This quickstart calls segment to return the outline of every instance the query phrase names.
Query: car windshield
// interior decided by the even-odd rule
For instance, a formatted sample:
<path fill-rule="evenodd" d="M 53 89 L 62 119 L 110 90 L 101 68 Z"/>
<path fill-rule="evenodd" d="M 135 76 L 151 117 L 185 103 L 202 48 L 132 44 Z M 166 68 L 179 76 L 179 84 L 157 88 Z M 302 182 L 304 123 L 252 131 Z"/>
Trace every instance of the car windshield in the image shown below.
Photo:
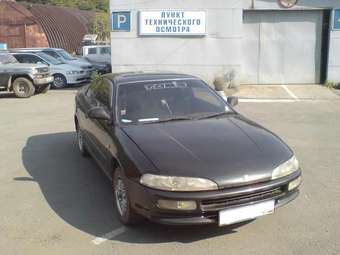
<path fill-rule="evenodd" d="M 233 112 L 223 100 L 212 91 L 206 84 L 199 80 L 193 79 L 191 80 L 184 80 L 162 81 L 148 82 L 129 84 L 124 84 L 119 86 L 118 97 L 118 117 L 121 124 L 128 125 L 148 124 L 160 122 L 173 121 L 177 121 L 189 119 L 198 119 L 211 116 Z"/>
<path fill-rule="evenodd" d="M 18 62 L 12 55 L 8 54 L 0 54 L 0 64 L 7 64 L 14 63 L 18 63 Z"/>
<path fill-rule="evenodd" d="M 64 63 L 60 61 L 55 58 L 52 57 L 47 54 L 46 54 L 42 52 L 37 52 L 36 55 L 37 55 L 47 62 L 53 65 L 59 65 Z"/>
<path fill-rule="evenodd" d="M 60 54 L 64 59 L 69 60 L 75 60 L 77 59 L 70 54 L 64 50 L 58 50 L 58 54 Z"/>

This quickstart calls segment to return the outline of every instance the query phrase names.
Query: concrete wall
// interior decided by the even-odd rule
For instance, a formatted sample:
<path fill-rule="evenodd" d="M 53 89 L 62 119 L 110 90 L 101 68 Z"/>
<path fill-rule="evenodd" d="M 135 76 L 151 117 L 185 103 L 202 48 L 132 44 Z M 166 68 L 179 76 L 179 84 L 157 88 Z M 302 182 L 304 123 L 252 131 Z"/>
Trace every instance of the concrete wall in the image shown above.
<path fill-rule="evenodd" d="M 131 32 L 112 32 L 112 66 L 114 71 L 147 70 L 166 70 L 177 71 L 196 75 L 211 83 L 215 77 L 234 71 L 239 79 L 242 74 L 242 41 L 243 9 L 281 9 L 276 0 L 161 0 L 152 1 L 138 0 L 129 1 L 125 0 L 110 0 L 111 11 L 127 10 L 132 12 L 132 18 L 131 22 L 132 28 Z M 159 10 L 161 9 L 191 9 L 206 10 L 207 14 L 207 35 L 203 37 L 139 37 L 137 32 L 137 15 L 140 10 Z M 340 82 L 340 56 L 340 36 L 340 32 L 331 31 L 331 36 L 329 56 L 328 80 Z M 300 0 L 293 9 L 309 9 L 320 8 L 325 9 L 340 8 L 340 0 Z"/>

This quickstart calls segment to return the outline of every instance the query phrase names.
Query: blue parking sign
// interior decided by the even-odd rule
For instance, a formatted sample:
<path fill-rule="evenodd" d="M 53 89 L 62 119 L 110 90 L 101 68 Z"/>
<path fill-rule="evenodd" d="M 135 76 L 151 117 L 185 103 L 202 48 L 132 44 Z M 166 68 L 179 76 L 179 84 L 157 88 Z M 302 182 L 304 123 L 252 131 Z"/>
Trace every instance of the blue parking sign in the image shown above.
<path fill-rule="evenodd" d="M 112 12 L 112 31 L 120 31 L 129 32 L 131 28 L 131 13 L 128 11 L 123 11 L 119 12 Z"/>
<path fill-rule="evenodd" d="M 333 28 L 335 30 L 340 30 L 340 9 L 336 9 L 335 11 L 334 9 Z"/>

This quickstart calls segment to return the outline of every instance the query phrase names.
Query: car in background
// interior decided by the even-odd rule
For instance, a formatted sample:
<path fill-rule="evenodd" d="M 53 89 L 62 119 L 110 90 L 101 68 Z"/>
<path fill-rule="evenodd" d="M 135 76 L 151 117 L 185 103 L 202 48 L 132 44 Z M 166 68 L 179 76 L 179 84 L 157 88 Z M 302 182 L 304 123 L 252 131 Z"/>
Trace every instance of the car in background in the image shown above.
<path fill-rule="evenodd" d="M 19 63 L 10 53 L 6 52 L 0 51 L 0 91 L 13 92 L 18 97 L 23 98 L 27 98 L 37 93 L 47 93 L 54 78 L 53 77 L 50 72 L 50 68 L 48 66 L 41 64 L 29 64 Z"/>
<path fill-rule="evenodd" d="M 102 63 L 107 63 L 111 64 L 111 46 L 109 45 L 90 45 L 88 46 L 83 46 L 82 51 L 82 56 L 89 60 L 90 61 Z"/>
<path fill-rule="evenodd" d="M 52 74 L 54 78 L 52 85 L 53 88 L 58 89 L 64 88 L 72 84 L 78 84 L 89 80 L 92 73 L 90 73 L 80 68 L 80 67 L 67 64 L 42 52 L 16 52 L 11 49 L 11 54 L 21 63 L 40 64 L 44 64 L 49 66 Z"/>
<path fill-rule="evenodd" d="M 56 48 L 13 48 L 15 49 L 10 49 L 17 52 L 42 52 L 50 56 L 55 58 L 64 63 L 80 67 L 82 69 L 86 72 L 91 73 L 94 71 L 92 64 L 87 61 L 86 59 L 82 58 L 78 58 L 73 56 L 65 50 L 64 49 Z"/>
<path fill-rule="evenodd" d="M 85 56 L 85 59 L 89 62 L 90 62 L 93 67 L 94 71 L 96 71 L 101 74 L 105 74 L 110 73 L 112 72 L 112 68 L 110 63 L 106 63 L 93 61 L 89 59 L 88 60 Z"/>
<path fill-rule="evenodd" d="M 78 91 L 75 101 L 75 114 L 74 119 L 80 153 L 85 156 L 90 154 L 104 172 L 112 181 L 112 191 L 116 210 L 123 224 L 131 224 L 141 216 L 157 223 L 179 225 L 210 224 L 229 225 L 254 219 L 271 213 L 298 197 L 301 180 L 301 169 L 293 152 L 278 136 L 236 112 L 232 107 L 238 103 L 238 98 L 230 97 L 226 101 L 200 79 L 190 75 L 162 73 L 126 73 L 104 75 L 102 80 L 96 80 Z"/>

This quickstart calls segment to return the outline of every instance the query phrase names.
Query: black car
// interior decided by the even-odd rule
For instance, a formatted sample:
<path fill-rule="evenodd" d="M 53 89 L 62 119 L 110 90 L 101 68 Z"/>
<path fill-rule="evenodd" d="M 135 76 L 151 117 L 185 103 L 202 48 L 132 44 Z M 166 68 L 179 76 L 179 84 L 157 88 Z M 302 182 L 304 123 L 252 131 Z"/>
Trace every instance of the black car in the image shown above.
<path fill-rule="evenodd" d="M 101 74 L 105 74 L 110 73 L 112 72 L 112 68 L 111 64 L 102 62 L 98 62 L 91 60 L 87 58 L 83 58 L 86 60 L 92 65 L 94 70 Z"/>
<path fill-rule="evenodd" d="M 123 223 L 128 224 L 142 216 L 156 222 L 175 225 L 216 223 L 221 226 L 249 220 L 271 213 L 277 208 L 295 199 L 299 194 L 298 188 L 301 182 L 301 172 L 299 164 L 292 151 L 283 141 L 274 134 L 239 114 L 231 107 L 237 103 L 237 98 L 230 97 L 227 103 L 213 90 L 200 79 L 188 75 L 160 73 L 125 73 L 104 75 L 79 91 L 76 98 L 75 124 L 80 152 L 84 155 L 90 154 L 111 180 L 116 208 Z"/>

